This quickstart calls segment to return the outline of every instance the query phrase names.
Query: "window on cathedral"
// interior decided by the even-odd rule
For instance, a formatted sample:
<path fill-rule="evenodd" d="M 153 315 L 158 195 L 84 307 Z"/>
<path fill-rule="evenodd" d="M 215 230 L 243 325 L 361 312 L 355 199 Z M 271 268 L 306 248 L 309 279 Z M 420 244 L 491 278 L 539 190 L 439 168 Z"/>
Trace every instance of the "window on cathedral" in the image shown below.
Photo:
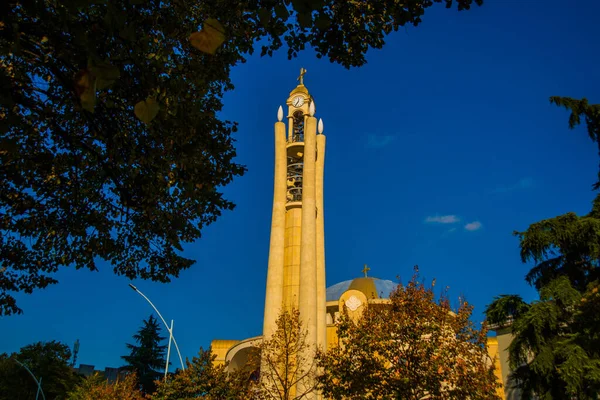
<path fill-rule="evenodd" d="M 301 159 L 295 159 L 290 157 L 288 160 L 287 183 L 287 198 L 288 202 L 295 202 L 302 201 L 302 185 L 303 163 Z"/>
<path fill-rule="evenodd" d="M 293 115 L 293 123 L 292 142 L 304 142 L 304 115 L 302 111 L 298 110 Z"/>

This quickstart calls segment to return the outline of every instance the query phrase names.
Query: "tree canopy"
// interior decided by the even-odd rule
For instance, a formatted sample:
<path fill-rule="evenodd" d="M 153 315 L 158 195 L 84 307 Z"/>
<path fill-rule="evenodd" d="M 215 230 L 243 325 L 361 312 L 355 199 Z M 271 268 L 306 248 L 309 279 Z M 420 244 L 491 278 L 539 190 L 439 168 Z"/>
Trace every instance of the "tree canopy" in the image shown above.
<path fill-rule="evenodd" d="M 145 400 L 149 399 L 139 390 L 138 385 L 136 373 L 127 374 L 122 378 L 113 383 L 109 383 L 100 373 L 95 373 L 85 379 L 69 393 L 66 398 L 69 400 Z"/>
<path fill-rule="evenodd" d="M 554 97 L 550 97 L 550 102 L 557 105 L 565 108 L 571 112 L 568 123 L 570 128 L 573 129 L 582 123 L 582 118 L 585 123 L 588 135 L 592 141 L 596 143 L 600 156 L 600 104 L 590 104 L 586 98 L 583 98 L 579 100 L 567 97 L 552 96 Z M 600 189 L 600 169 L 599 167 L 598 178 L 598 182 L 594 183 L 593 189 Z"/>
<path fill-rule="evenodd" d="M 299 311 L 295 309 L 281 311 L 276 322 L 276 330 L 269 339 L 263 340 L 259 347 L 259 351 L 255 354 L 256 360 L 251 359 L 250 364 L 260 365 L 260 378 L 254 391 L 256 400 L 300 400 L 308 397 L 316 389 L 312 383 L 317 374 L 316 360 L 307 358 L 307 351 L 310 347 L 307 338 L 307 333 L 302 324 Z M 303 382 L 309 381 L 308 385 Z"/>
<path fill-rule="evenodd" d="M 200 348 L 198 356 L 194 357 L 191 362 L 187 361 L 186 370 L 181 370 L 174 374 L 170 374 L 167 380 L 158 383 L 156 392 L 152 395 L 152 399 L 161 400 L 174 400 L 204 398 L 208 400 L 219 400 L 223 399 L 236 400 L 244 400 L 252 398 L 250 374 L 245 369 L 238 371 L 226 371 L 226 365 L 214 365 L 215 356 L 211 351 Z"/>
<path fill-rule="evenodd" d="M 42 379 L 41 384 L 46 400 L 64 399 L 65 394 L 70 390 L 80 381 L 80 377 L 71 369 L 70 364 L 71 353 L 68 346 L 59 342 L 51 341 L 49 342 L 39 342 L 25 346 L 17 353 L 0 355 L 0 400 L 24 400 L 36 398 L 38 387 L 34 379 L 20 363 L 25 365 L 35 376 L 37 380 Z"/>
<path fill-rule="evenodd" d="M 122 368 L 128 371 L 135 372 L 138 378 L 139 384 L 143 392 L 150 394 L 154 392 L 156 388 L 155 380 L 162 376 L 166 363 L 165 353 L 167 346 L 161 343 L 165 338 L 160 336 L 161 329 L 156 319 L 151 315 L 148 319 L 143 321 L 143 326 L 133 337 L 138 345 L 130 344 L 125 345 L 131 351 L 129 355 L 120 357 L 128 363 Z"/>
<path fill-rule="evenodd" d="M 58 282 L 53 275 L 62 266 L 96 270 L 99 260 L 109 263 L 118 275 L 167 282 L 195 262 L 181 255 L 182 246 L 201 237 L 202 229 L 235 206 L 222 195 L 221 188 L 245 172 L 245 167 L 236 163 L 233 135 L 238 125 L 220 118 L 223 92 L 234 89 L 229 76 L 232 67 L 240 63 L 259 46 L 262 54 L 271 54 L 285 45 L 291 59 L 308 45 L 320 56 L 347 67 L 364 65 L 368 49 L 383 47 L 386 35 L 404 25 L 419 25 L 426 10 L 438 2 L 464 11 L 483 0 L 384 0 L 373 2 L 321 0 L 218 0 L 212 1 L 172 0 L 7 0 L 0 5 L 0 177 L 0 315 L 21 312 L 12 293 L 33 291 Z"/>
<path fill-rule="evenodd" d="M 486 314 L 488 321 L 499 326 L 509 326 L 514 338 L 509 347 L 509 358 L 513 382 L 525 398 L 536 396 L 542 399 L 575 398 L 582 400 L 595 399 L 600 391 L 600 342 L 598 333 L 599 321 L 597 310 L 600 300 L 599 288 L 600 283 L 600 194 L 593 201 L 592 210 L 587 215 L 579 216 L 574 213 L 569 213 L 532 224 L 525 232 L 515 232 L 520 241 L 521 258 L 524 263 L 534 263 L 525 280 L 537 289 L 540 299 L 527 304 L 520 296 L 510 295 L 499 296 L 487 307 Z M 585 120 L 590 138 L 600 147 L 600 104 L 590 105 L 586 99 L 577 100 L 566 97 L 551 97 L 551 102 L 571 110 L 569 126 L 573 128 Z M 594 184 L 595 189 L 600 188 L 600 181 Z"/>
<path fill-rule="evenodd" d="M 448 299 L 444 296 L 436 300 L 432 286 L 426 287 L 415 274 L 408 284 L 398 286 L 390 296 L 390 303 L 369 304 L 358 318 L 351 318 L 345 310 L 337 324 L 339 345 L 320 355 L 319 366 L 324 372 L 319 378 L 319 386 L 325 396 L 332 399 L 439 399 L 500 399 L 496 392 L 499 383 L 494 373 L 494 365 L 487 352 L 487 328 L 476 329 L 470 319 L 473 307 L 463 300 L 456 311 L 452 311 Z"/>

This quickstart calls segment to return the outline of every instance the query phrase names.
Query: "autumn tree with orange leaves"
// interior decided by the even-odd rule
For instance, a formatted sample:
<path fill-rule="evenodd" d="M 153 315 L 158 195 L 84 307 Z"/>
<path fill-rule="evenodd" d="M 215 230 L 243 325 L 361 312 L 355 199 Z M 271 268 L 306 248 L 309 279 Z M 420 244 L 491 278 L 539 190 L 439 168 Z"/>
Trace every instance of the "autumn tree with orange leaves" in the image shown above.
<path fill-rule="evenodd" d="M 122 377 L 115 382 L 111 383 L 99 373 L 96 373 L 88 377 L 71 392 L 67 396 L 67 400 L 113 400 L 117 399 L 122 400 L 142 400 L 146 399 L 143 393 L 139 390 L 137 378 L 135 373 L 127 374 Z"/>
<path fill-rule="evenodd" d="M 500 399 L 496 392 L 499 385 L 493 369 L 493 362 L 488 355 L 486 347 L 486 326 L 478 330 L 470 319 L 473 307 L 461 298 L 458 309 L 452 311 L 447 297 L 443 295 L 437 300 L 432 286 L 425 286 L 419 279 L 417 268 L 409 284 L 400 284 L 391 294 L 389 303 L 370 304 L 355 322 L 344 312 L 337 323 L 339 342 L 338 346 L 319 356 L 319 365 L 323 372 L 319 378 L 319 385 L 325 397 L 333 399 L 423 399 Z"/>

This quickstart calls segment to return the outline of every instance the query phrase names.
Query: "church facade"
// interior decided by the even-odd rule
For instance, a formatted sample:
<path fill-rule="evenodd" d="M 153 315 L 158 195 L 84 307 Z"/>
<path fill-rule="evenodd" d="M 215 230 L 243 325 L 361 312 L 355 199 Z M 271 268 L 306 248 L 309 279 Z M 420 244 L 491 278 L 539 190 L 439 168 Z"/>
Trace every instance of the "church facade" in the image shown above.
<path fill-rule="evenodd" d="M 290 93 L 286 102 L 286 114 L 280 106 L 274 128 L 275 138 L 275 160 L 273 204 L 263 327 L 263 335 L 241 340 L 212 340 L 211 347 L 218 364 L 227 363 L 229 368 L 236 369 L 246 364 L 250 352 L 265 338 L 269 338 L 276 329 L 276 320 L 282 310 L 298 309 L 302 320 L 311 352 L 316 352 L 317 348 L 326 349 L 337 345 L 336 320 L 343 310 L 351 315 L 359 315 L 368 304 L 389 303 L 389 295 L 397 284 L 391 281 L 367 276 L 369 268 L 365 265 L 362 276 L 326 287 L 325 262 L 323 180 L 324 175 L 326 138 L 322 121 L 315 117 L 316 109 L 314 100 L 304 85 L 303 76 L 306 71 L 302 68 L 298 84 Z M 506 337 L 488 338 L 488 352 L 495 365 L 497 378 L 507 385 L 507 353 L 498 343 L 506 344 Z M 504 398 L 513 398 L 506 395 L 503 388 L 498 393 Z M 312 398 L 317 399 L 316 392 Z"/>

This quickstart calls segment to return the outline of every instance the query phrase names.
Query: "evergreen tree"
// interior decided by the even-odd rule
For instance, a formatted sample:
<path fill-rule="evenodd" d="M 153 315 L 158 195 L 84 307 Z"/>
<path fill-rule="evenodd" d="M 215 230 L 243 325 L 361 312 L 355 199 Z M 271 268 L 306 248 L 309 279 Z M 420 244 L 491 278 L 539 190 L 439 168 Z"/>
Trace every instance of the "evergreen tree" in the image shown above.
<path fill-rule="evenodd" d="M 130 344 L 125 345 L 130 351 L 130 355 L 120 357 L 128 363 L 122 369 L 135 372 L 139 379 L 139 383 L 144 393 L 153 394 L 156 388 L 154 381 L 158 379 L 162 376 L 166 362 L 165 355 L 166 345 L 160 345 L 165 338 L 160 336 L 161 329 L 156 318 L 151 315 L 148 320 L 143 321 L 144 325 L 133 337 L 138 345 Z"/>
<path fill-rule="evenodd" d="M 569 213 L 532 224 L 525 232 L 514 232 L 519 237 L 522 262 L 535 264 L 526 276 L 526 281 L 537 289 L 540 299 L 529 304 L 523 301 L 519 296 L 505 295 L 497 297 L 486 309 L 488 322 L 504 326 L 510 325 L 514 337 L 509 349 L 509 357 L 514 385 L 522 390 L 523 397 L 527 399 L 536 396 L 542 399 L 597 399 L 600 392 L 600 327 L 598 313 L 600 302 L 599 286 L 600 270 L 600 194 L 595 199 L 590 213 L 583 216 Z M 563 97 L 551 97 L 551 102 L 571 110 L 569 126 L 573 128 L 585 120 L 589 137 L 600 147 L 600 104 L 590 105 L 585 98 L 580 100 Z M 594 184 L 594 189 L 600 188 L 600 180 Z"/>

